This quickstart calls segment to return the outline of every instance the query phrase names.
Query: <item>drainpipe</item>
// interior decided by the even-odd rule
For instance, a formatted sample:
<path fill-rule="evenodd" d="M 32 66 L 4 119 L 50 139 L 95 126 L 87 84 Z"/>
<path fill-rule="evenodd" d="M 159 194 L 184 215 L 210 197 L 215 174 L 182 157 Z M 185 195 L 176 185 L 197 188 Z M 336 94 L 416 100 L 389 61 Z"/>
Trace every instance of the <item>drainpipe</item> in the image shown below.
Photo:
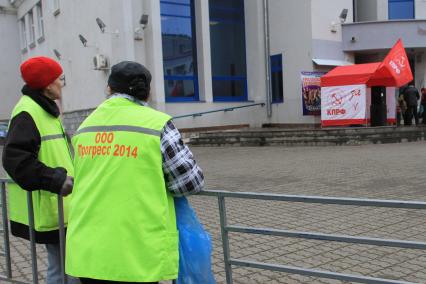
<path fill-rule="evenodd" d="M 270 60 L 270 43 L 269 20 L 269 1 L 267 0 L 263 0 L 264 25 L 264 37 L 265 35 L 264 41 L 265 57 L 266 91 L 266 103 L 267 115 L 269 119 L 272 115 L 272 104 L 271 83 Z"/>

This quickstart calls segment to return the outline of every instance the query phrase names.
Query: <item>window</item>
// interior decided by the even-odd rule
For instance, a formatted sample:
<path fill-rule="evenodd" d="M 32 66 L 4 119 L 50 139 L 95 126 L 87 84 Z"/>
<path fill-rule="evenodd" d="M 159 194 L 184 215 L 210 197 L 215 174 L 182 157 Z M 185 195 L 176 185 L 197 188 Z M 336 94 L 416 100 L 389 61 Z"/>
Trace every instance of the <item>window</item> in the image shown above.
<path fill-rule="evenodd" d="M 353 3 L 353 16 L 354 22 L 378 21 L 378 5 L 377 1 L 367 0 L 354 0 Z"/>
<path fill-rule="evenodd" d="M 212 67 L 212 74 L 213 96 L 215 101 L 242 101 L 247 100 L 246 54 L 245 45 L 245 31 L 244 0 L 209 0 L 210 26 L 211 57 Z"/>
<path fill-rule="evenodd" d="M 388 0 L 388 5 L 389 19 L 413 19 L 415 18 L 414 7 L 414 0 Z"/>
<path fill-rule="evenodd" d="M 35 26 L 33 13 L 32 9 L 29 13 L 28 11 L 29 31 L 30 38 L 29 36 L 30 42 L 30 47 L 34 47 L 35 45 Z"/>
<path fill-rule="evenodd" d="M 196 52 L 195 22 L 194 0 L 170 0 L 166 1 L 160 1 L 162 38 L 163 58 L 164 81 L 166 100 L 168 102 L 195 101 L 199 100 Z"/>
<path fill-rule="evenodd" d="M 21 48 L 24 53 L 27 49 L 27 33 L 25 20 L 25 16 L 19 20 L 20 31 L 21 39 Z"/>
<path fill-rule="evenodd" d="M 282 58 L 282 54 L 277 54 L 279 55 L 274 55 L 270 57 L 271 79 L 272 104 L 273 103 L 282 103 L 283 101 L 283 77 Z"/>
<path fill-rule="evenodd" d="M 43 16 L 42 5 L 41 0 L 36 6 L 37 15 L 38 33 L 38 40 L 44 38 L 44 23 Z"/>
<path fill-rule="evenodd" d="M 21 39 L 21 48 L 24 53 L 27 49 L 27 31 L 26 27 L 25 16 L 19 20 L 20 31 Z"/>

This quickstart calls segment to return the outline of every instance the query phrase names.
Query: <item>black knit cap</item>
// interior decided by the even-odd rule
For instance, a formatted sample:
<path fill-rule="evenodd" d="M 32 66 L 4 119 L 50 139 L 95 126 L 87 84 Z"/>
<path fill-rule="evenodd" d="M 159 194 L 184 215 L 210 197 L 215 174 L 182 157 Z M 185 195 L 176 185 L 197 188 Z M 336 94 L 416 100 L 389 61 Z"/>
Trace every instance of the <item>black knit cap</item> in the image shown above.
<path fill-rule="evenodd" d="M 111 73 L 108 80 L 108 84 L 111 89 L 117 92 L 124 93 L 132 95 L 132 88 L 136 81 L 143 81 L 149 93 L 150 83 L 152 78 L 151 74 L 148 69 L 141 64 L 131 61 L 123 61 L 113 66 L 112 65 Z"/>

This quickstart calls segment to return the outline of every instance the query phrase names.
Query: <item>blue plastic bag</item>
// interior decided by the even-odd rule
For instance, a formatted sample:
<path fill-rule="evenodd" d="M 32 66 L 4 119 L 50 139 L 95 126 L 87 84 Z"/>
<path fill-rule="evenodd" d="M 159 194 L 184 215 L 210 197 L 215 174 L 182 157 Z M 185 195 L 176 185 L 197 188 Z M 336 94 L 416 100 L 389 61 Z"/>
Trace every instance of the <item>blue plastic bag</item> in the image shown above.
<path fill-rule="evenodd" d="M 179 231 L 179 272 L 176 284 L 214 284 L 216 283 L 211 270 L 211 256 L 212 248 L 211 239 L 208 233 L 204 230 L 192 208 L 185 197 L 178 198 L 175 198 L 175 207 L 177 224 L 177 228 Z"/>

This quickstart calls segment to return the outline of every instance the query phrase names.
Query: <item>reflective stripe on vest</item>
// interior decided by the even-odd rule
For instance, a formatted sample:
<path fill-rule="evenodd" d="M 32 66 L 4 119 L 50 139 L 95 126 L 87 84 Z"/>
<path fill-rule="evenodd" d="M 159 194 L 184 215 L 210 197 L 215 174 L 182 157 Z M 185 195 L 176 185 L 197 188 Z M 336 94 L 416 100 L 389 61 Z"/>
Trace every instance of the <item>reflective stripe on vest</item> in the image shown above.
<path fill-rule="evenodd" d="M 60 139 L 65 138 L 65 135 L 62 133 L 60 134 L 49 135 L 41 137 L 41 141 L 45 141 L 49 140 Z"/>
<path fill-rule="evenodd" d="M 27 112 L 32 118 L 40 134 L 41 140 L 40 148 L 38 154 L 38 160 L 51 168 L 62 167 L 66 169 L 68 175 L 73 175 L 73 170 L 72 161 L 69 149 L 60 119 L 53 116 L 48 113 L 39 105 L 28 96 L 23 96 L 14 108 L 11 118 L 12 119 L 21 112 Z M 57 195 L 45 190 L 41 189 L 32 192 L 34 213 L 35 230 L 41 232 L 56 230 L 58 229 L 58 218 Z M 10 220 L 21 224 L 28 225 L 27 192 L 21 188 L 15 183 L 10 183 L 8 186 L 9 208 L 10 212 Z M 65 225 L 67 223 L 68 211 L 69 197 L 65 197 L 64 202 Z"/>
<path fill-rule="evenodd" d="M 177 278 L 178 266 L 178 241 L 173 198 L 166 188 L 162 166 L 162 159 L 160 138 L 162 129 L 170 117 L 147 107 L 143 107 L 123 98 L 111 98 L 99 106 L 81 125 L 72 140 L 75 151 L 74 165 L 75 173 L 73 196 L 67 234 L 66 271 L 71 276 L 123 282 L 153 282 Z"/>
<path fill-rule="evenodd" d="M 131 132 L 142 133 L 156 136 L 160 137 L 161 135 L 161 131 L 159 131 L 142 127 L 127 125 L 112 125 L 110 126 L 96 126 L 86 127 L 78 130 L 75 135 L 82 134 L 80 133 L 97 132 L 111 132 L 120 131 Z"/>

